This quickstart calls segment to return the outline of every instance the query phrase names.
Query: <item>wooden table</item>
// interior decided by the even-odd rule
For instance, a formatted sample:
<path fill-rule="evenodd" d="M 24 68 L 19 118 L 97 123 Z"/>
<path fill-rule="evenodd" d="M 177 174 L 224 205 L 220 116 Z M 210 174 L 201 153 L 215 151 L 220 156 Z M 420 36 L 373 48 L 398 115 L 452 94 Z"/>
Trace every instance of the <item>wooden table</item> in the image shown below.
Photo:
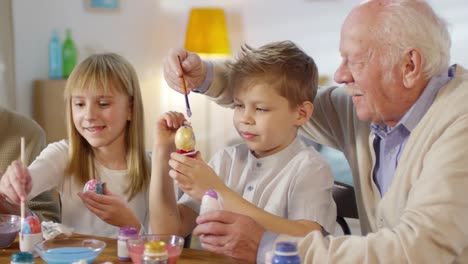
<path fill-rule="evenodd" d="M 188 264 L 205 263 L 209 264 L 211 263 L 215 264 L 226 263 L 238 263 L 233 259 L 225 256 L 212 253 L 206 251 L 184 248 L 180 257 L 177 264 L 182 264 L 186 263 Z M 106 246 L 102 252 L 97 258 L 94 263 L 102 263 L 107 261 L 114 263 L 123 263 L 128 264 L 131 262 L 123 262 L 118 260 L 117 253 L 117 240 L 109 238 L 99 237 L 84 235 L 74 234 L 71 238 L 92 238 L 100 240 L 106 242 Z M 0 249 L 0 263 L 5 264 L 10 263 L 10 257 L 12 253 L 19 252 L 19 248 L 18 237 L 15 241 L 8 249 Z M 35 263 L 40 264 L 45 263 L 40 257 L 35 258 Z"/>

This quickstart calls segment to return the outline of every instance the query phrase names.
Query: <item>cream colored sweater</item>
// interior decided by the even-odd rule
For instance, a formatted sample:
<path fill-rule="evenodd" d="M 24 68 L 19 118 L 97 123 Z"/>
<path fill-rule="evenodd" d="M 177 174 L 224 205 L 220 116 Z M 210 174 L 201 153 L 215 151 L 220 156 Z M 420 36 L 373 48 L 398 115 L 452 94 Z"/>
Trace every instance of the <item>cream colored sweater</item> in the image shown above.
<path fill-rule="evenodd" d="M 332 87 L 327 89 L 321 89 L 314 103 L 315 111 L 310 122 L 303 127 L 304 132 L 317 142 L 343 151 L 352 170 L 360 221 L 364 236 L 323 237 L 320 232 L 313 232 L 300 240 L 300 252 L 304 263 L 468 263 L 468 72 L 458 65 L 456 75 L 437 95 L 433 104 L 417 126 L 412 132 L 402 154 L 391 187 L 382 199 L 373 179 L 372 172 L 375 161 L 374 151 L 371 143 L 374 137 L 370 132 L 370 124 L 359 120 L 354 111 L 351 99 L 341 88 Z M 214 80 L 206 94 L 221 104 L 230 104 L 232 99 L 231 91 L 222 90 L 225 85 L 223 76 L 224 68 L 223 64 L 215 64 Z"/>

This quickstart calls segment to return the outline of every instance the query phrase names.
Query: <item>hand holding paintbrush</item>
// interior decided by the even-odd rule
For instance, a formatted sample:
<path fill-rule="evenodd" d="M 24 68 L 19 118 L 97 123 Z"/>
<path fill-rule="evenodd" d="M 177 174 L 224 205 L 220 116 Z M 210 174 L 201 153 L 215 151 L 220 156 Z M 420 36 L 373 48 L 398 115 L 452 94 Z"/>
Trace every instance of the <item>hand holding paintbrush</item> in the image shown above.
<path fill-rule="evenodd" d="M 20 203 L 21 205 L 21 215 L 20 224 L 21 222 L 20 230 L 19 243 L 19 247 L 22 252 L 33 252 L 34 255 L 38 255 L 35 251 L 34 245 L 42 241 L 42 233 L 40 221 L 36 216 L 28 216 L 25 220 L 25 208 L 26 198 L 22 194 Z M 25 139 L 21 136 L 21 168 L 24 174 L 26 162 L 25 157 Z M 27 185 L 23 184 L 23 193 L 25 190 Z"/>
<path fill-rule="evenodd" d="M 25 146 L 24 139 L 21 139 L 21 145 L 20 160 L 16 160 L 11 163 L 8 167 L 4 174 L 0 178 L 0 196 L 3 198 L 1 200 L 5 201 L 4 206 L 6 209 L 3 210 L 7 211 L 16 212 L 13 214 L 25 214 L 25 208 L 24 206 L 28 195 L 32 188 L 32 180 L 26 167 L 25 152 Z"/>
<path fill-rule="evenodd" d="M 194 91 L 195 89 L 200 91 L 208 88 L 211 82 L 212 74 L 208 74 L 209 65 L 212 64 L 208 61 L 203 61 L 197 53 L 187 51 L 179 48 L 180 49 L 171 49 L 163 62 L 163 73 L 165 81 L 170 88 L 180 93 L 184 93 L 184 88 L 181 84 L 181 78 L 184 77 L 184 84 L 188 92 Z"/>

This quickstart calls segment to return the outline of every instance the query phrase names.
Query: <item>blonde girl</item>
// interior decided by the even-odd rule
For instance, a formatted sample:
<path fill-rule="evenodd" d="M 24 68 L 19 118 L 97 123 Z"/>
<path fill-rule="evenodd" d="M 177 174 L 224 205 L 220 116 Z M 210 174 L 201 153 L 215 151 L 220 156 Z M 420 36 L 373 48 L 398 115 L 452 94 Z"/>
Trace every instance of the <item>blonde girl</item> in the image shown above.
<path fill-rule="evenodd" d="M 57 188 L 60 194 L 62 223 L 72 228 L 78 233 L 110 237 L 115 237 L 122 226 L 133 226 L 144 231 L 148 223 L 148 213 L 147 187 L 149 183 L 149 160 L 144 149 L 144 139 L 143 110 L 139 84 L 135 70 L 127 60 L 117 54 L 107 53 L 90 56 L 77 66 L 69 77 L 64 93 L 66 102 L 68 139 L 53 143 L 46 147 L 35 161 L 26 169 L 17 161 L 11 164 L 0 182 L 0 190 L 11 202 L 18 203 L 27 196 L 29 200 L 45 190 Z M 90 179 L 97 179 L 104 183 L 104 196 L 91 192 L 82 192 L 84 184 Z"/>

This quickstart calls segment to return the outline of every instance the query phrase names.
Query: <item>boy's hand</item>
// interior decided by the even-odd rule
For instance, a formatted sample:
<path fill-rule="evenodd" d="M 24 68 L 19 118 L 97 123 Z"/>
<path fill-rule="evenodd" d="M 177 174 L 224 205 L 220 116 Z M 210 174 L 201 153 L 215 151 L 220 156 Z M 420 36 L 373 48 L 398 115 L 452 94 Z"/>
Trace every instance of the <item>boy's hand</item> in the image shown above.
<path fill-rule="evenodd" d="M 221 193 L 224 188 L 227 188 L 225 184 L 205 161 L 201 157 L 199 151 L 194 159 L 177 153 L 172 153 L 169 162 L 169 166 L 172 168 L 169 173 L 170 177 L 174 179 L 179 188 L 196 200 L 201 201 L 203 194 L 209 189 L 214 189 Z"/>
<path fill-rule="evenodd" d="M 140 227 L 140 223 L 138 219 L 132 210 L 128 206 L 126 202 L 120 197 L 114 194 L 108 190 L 108 189 L 105 183 L 103 187 L 104 195 L 97 194 L 91 191 L 77 193 L 86 207 L 93 213 L 105 222 L 111 225 L 120 227 L 125 226 L 129 226 L 136 227 L 139 231 Z"/>
<path fill-rule="evenodd" d="M 179 48 L 180 49 L 171 49 L 168 54 L 164 60 L 163 65 L 164 76 L 167 83 L 172 89 L 181 93 L 184 94 L 184 90 L 182 84 L 182 75 L 184 75 L 188 92 L 199 87 L 202 85 L 206 77 L 207 72 L 207 68 L 205 62 L 203 62 L 198 54 L 184 50 Z M 181 68 L 178 57 L 179 57 L 182 63 L 182 68 Z"/>
<path fill-rule="evenodd" d="M 27 196 L 32 188 L 32 180 L 30 176 L 27 168 L 23 167 L 21 161 L 15 160 L 8 167 L 5 173 L 1 176 L 0 183 L 0 194 L 9 202 L 13 204 L 20 204 L 21 200 L 27 201 Z"/>
<path fill-rule="evenodd" d="M 171 111 L 163 114 L 157 122 L 156 121 L 154 132 L 154 144 L 157 145 L 171 146 L 174 145 L 174 139 L 176 132 L 179 127 L 183 126 L 185 119 L 184 115 L 179 112 Z"/>

